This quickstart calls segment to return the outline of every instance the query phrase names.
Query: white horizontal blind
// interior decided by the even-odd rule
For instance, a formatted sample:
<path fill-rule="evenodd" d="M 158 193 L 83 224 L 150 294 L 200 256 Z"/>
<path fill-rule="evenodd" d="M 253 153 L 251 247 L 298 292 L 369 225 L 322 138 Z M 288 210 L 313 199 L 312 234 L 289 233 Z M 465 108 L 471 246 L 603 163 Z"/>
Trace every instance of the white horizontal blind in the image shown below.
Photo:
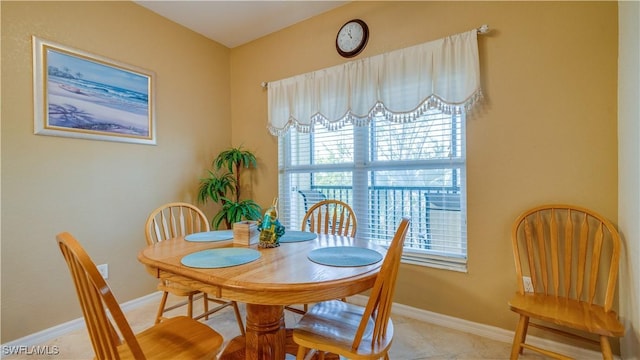
<path fill-rule="evenodd" d="M 464 115 L 444 114 L 440 110 L 433 109 L 406 122 L 393 122 L 380 118 L 374 118 L 365 127 L 346 124 L 341 128 L 329 131 L 321 125 L 307 133 L 291 132 L 280 138 L 279 150 L 280 218 L 287 229 L 300 229 L 301 221 L 308 207 L 323 198 L 334 198 L 350 203 L 358 219 L 357 236 L 384 245 L 390 242 L 403 216 L 410 216 L 412 221 L 405 245 L 404 261 L 459 270 L 465 270 L 467 249 L 466 242 L 466 172 Z"/>

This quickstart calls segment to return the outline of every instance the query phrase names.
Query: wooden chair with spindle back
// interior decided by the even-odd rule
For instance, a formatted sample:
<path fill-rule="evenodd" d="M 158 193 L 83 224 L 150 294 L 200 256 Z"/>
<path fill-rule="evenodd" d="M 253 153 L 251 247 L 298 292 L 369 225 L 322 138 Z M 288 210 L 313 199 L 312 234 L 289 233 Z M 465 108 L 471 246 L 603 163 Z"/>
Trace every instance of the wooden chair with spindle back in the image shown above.
<path fill-rule="evenodd" d="M 56 235 L 57 241 L 71 273 L 74 282 L 96 358 L 102 360 L 136 359 L 134 360 L 155 359 L 214 359 L 223 342 L 222 336 L 207 325 L 185 316 L 172 317 L 137 334 L 134 334 L 111 290 L 100 274 L 95 264 L 75 238 L 67 232 Z"/>
<path fill-rule="evenodd" d="M 326 199 L 318 202 L 309 208 L 304 217 L 301 225 L 302 231 L 305 231 L 308 225 L 311 232 L 326 234 L 330 234 L 355 237 L 357 227 L 357 220 L 355 214 L 352 209 L 347 203 L 334 199 Z"/>
<path fill-rule="evenodd" d="M 357 219 L 351 207 L 346 203 L 339 200 L 331 199 L 325 199 L 317 202 L 310 207 L 303 218 L 301 228 L 304 232 L 309 226 L 309 231 L 316 233 L 355 237 L 357 229 Z M 308 309 L 308 304 L 304 304 L 302 309 L 289 305 L 284 308 L 298 314 L 304 314 Z M 348 300 L 343 297 L 342 301 Z"/>
<path fill-rule="evenodd" d="M 620 255 L 620 237 L 612 223 L 600 215 L 588 209 L 570 205 L 543 205 L 526 211 L 515 220 L 512 230 L 512 241 L 517 279 L 518 291 L 509 302 L 510 309 L 520 315 L 512 346 L 511 359 L 517 359 L 520 353 L 526 348 L 557 359 L 567 359 L 564 355 L 526 343 L 527 330 L 530 326 L 555 333 L 585 340 L 599 345 L 604 359 L 612 359 L 612 353 L 608 337 L 623 337 L 624 329 L 612 307 L 615 294 Z M 534 292 L 526 292 L 524 277 L 530 278 Z M 576 331 L 568 332 L 569 329 L 581 331 L 583 335 L 576 335 Z"/>
<path fill-rule="evenodd" d="M 324 358 L 324 353 L 329 352 L 351 359 L 389 359 L 388 352 L 391 346 L 394 334 L 392 321 L 390 317 L 397 275 L 403 251 L 403 247 L 408 230 L 410 219 L 405 216 L 399 225 L 386 254 L 365 307 L 335 300 L 317 303 L 303 316 L 295 327 L 293 333 L 293 340 L 299 346 L 296 360 L 311 359 L 318 352 L 320 360 Z"/>
<path fill-rule="evenodd" d="M 145 226 L 145 233 L 147 244 L 152 245 L 158 242 L 168 240 L 180 236 L 185 236 L 193 233 L 210 231 L 210 227 L 205 214 L 198 208 L 192 204 L 181 202 L 171 202 L 163 205 L 156 209 L 148 216 Z M 156 317 L 156 324 L 164 319 L 164 313 L 182 306 L 187 305 L 187 313 L 189 317 L 193 317 L 193 301 L 200 292 L 186 286 L 161 279 L 157 287 L 163 293 Z M 228 306 L 233 307 L 240 331 L 244 335 L 245 331 L 241 315 L 236 302 L 217 298 L 208 294 L 202 294 L 204 309 L 203 313 L 195 317 L 196 320 L 203 318 L 208 319 L 208 316 Z M 168 307 L 166 305 L 169 293 L 179 297 L 187 297 L 187 300 Z M 218 305 L 210 310 L 208 305 L 209 301 Z"/>

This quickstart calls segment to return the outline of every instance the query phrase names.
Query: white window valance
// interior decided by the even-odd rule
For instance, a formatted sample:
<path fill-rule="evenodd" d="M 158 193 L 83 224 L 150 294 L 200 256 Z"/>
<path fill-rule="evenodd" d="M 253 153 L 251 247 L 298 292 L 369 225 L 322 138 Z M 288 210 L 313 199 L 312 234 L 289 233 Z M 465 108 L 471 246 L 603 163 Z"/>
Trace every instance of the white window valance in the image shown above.
<path fill-rule="evenodd" d="M 348 124 L 365 125 L 375 116 L 383 116 L 392 121 L 411 121 L 429 109 L 437 108 L 446 114 L 467 112 L 481 96 L 477 39 L 477 29 L 469 31 L 410 47 L 342 64 L 328 68 L 268 83 L 268 130 L 275 135 L 284 135 L 291 126 L 301 132 L 311 132 L 315 126 L 322 125 L 329 129 L 336 129 Z"/>

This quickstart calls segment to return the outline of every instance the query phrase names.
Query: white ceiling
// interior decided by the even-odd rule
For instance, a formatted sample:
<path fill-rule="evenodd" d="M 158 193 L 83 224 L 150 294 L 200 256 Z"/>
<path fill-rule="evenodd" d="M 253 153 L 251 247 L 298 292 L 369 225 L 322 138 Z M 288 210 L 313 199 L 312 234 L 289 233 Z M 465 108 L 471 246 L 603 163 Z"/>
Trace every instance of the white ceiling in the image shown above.
<path fill-rule="evenodd" d="M 224 45 L 231 48 L 241 45 L 347 3 L 349 1 L 272 1 L 268 0 L 254 1 L 222 1 L 212 0 L 176 1 L 140 0 L 136 3 L 156 13 Z"/>

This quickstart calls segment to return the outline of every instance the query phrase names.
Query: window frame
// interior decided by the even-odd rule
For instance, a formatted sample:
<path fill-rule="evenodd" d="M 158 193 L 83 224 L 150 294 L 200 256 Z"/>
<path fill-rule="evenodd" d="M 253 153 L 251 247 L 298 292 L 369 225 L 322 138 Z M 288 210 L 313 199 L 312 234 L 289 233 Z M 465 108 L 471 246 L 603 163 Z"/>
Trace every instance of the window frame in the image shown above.
<path fill-rule="evenodd" d="M 362 197 L 354 196 L 356 188 L 366 188 L 367 193 L 376 185 L 370 185 L 371 174 L 377 170 L 430 169 L 459 169 L 459 175 L 460 187 L 460 219 L 462 228 L 460 241 L 460 245 L 465 252 L 460 255 L 439 253 L 432 250 L 423 250 L 412 247 L 405 246 L 402 262 L 406 263 L 455 271 L 466 272 L 468 253 L 466 225 L 467 224 L 466 189 L 466 114 L 445 114 L 440 111 L 440 116 L 447 116 L 451 118 L 451 148 L 460 147 L 458 156 L 438 159 L 406 160 L 397 162 L 373 159 L 372 151 L 375 147 L 372 130 L 382 119 L 374 119 L 366 126 L 353 126 L 353 161 L 336 164 L 313 164 L 314 154 L 314 135 L 313 128 L 309 138 L 308 155 L 309 164 L 292 165 L 292 133 L 279 137 L 278 145 L 279 159 L 278 163 L 280 204 L 286 208 L 280 213 L 284 216 L 283 223 L 288 228 L 299 228 L 300 224 L 296 223 L 291 214 L 286 213 L 291 206 L 286 205 L 294 203 L 295 192 L 296 188 L 292 187 L 289 175 L 299 173 L 310 175 L 310 187 L 314 189 L 314 177 L 320 172 L 351 172 L 352 208 L 356 214 L 368 214 L 364 216 L 358 216 L 358 231 L 356 236 L 362 236 L 363 232 L 368 234 L 370 227 L 369 195 Z M 366 240 L 376 241 L 370 237 Z M 460 141 L 458 145 L 458 135 Z"/>

